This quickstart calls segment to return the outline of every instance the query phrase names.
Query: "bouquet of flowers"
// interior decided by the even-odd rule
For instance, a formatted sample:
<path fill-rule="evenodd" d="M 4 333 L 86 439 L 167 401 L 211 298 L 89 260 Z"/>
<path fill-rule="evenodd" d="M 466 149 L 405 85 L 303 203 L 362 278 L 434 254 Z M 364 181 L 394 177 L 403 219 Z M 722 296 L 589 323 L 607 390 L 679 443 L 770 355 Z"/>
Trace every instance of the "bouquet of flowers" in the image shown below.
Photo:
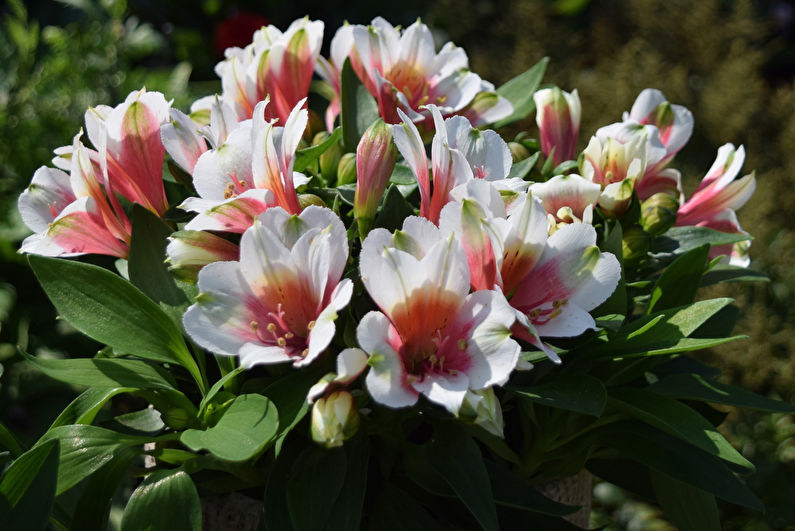
<path fill-rule="evenodd" d="M 497 89 L 468 69 L 466 52 L 448 42 L 437 52 L 429 28 L 419 21 L 402 30 L 377 17 L 369 26 L 344 25 L 331 40 L 330 59 L 320 56 L 324 23 L 299 19 L 285 31 L 263 26 L 244 49 L 230 47 L 217 67 L 223 93 L 197 100 L 186 115 L 157 92 L 135 91 L 121 105 L 91 107 L 71 145 L 56 149 L 52 167 L 42 166 L 18 201 L 22 218 L 33 232 L 20 247 L 62 319 L 106 347 L 90 358 L 52 359 L 20 353 L 44 374 L 84 389 L 27 452 L 3 428 L 0 440 L 14 458 L 0 480 L 0 514 L 8 529 L 100 529 L 106 525 L 111 498 L 126 478 L 138 478 L 121 520 L 124 530 L 213 528 L 212 519 L 232 505 L 240 527 L 285 530 L 569 528 L 588 525 L 591 473 L 658 503 L 680 529 L 719 529 L 715 498 L 761 510 L 761 503 L 739 478 L 754 468 L 715 428 L 725 417 L 712 403 L 788 412 L 792 407 L 719 382 L 715 371 L 687 354 L 730 341 L 736 312 L 730 299 L 695 300 L 699 286 L 759 277 L 747 270 L 749 238 L 734 214 L 754 192 L 754 174 L 739 178 L 745 150 L 726 143 L 694 194 L 685 198 L 674 158 L 692 134 L 693 116 L 654 89 L 644 89 L 622 121 L 600 128 L 578 153 L 581 105 L 577 92 L 541 86 L 546 59 Z M 140 398 L 142 409 L 98 422 L 99 409 L 121 393 Z M 535 113 L 538 137 L 522 131 L 508 143 L 495 131 Z"/>

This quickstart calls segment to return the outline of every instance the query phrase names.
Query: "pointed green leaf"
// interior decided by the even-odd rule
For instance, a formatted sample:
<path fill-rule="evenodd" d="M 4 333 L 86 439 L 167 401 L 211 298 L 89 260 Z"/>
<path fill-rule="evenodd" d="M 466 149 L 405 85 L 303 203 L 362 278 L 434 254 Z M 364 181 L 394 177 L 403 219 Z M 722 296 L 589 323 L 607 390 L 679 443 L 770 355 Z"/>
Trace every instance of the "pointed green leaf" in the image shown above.
<path fill-rule="evenodd" d="M 719 283 L 736 282 L 769 282 L 770 280 L 764 273 L 747 269 L 748 268 L 726 265 L 719 265 L 709 270 L 702 276 L 701 285 L 705 286 Z"/>
<path fill-rule="evenodd" d="M 708 259 L 709 245 L 703 245 L 684 254 L 672 262 L 664 271 L 653 287 L 647 313 L 651 314 L 663 310 L 688 304 L 693 301 Z"/>
<path fill-rule="evenodd" d="M 56 494 L 61 494 L 98 470 L 117 456 L 132 448 L 136 448 L 153 440 L 152 438 L 121 434 L 110 430 L 90 425 L 69 425 L 57 427 L 49 431 L 37 442 L 37 446 L 41 445 L 50 440 L 57 439 L 60 443 L 58 479 Z"/>
<path fill-rule="evenodd" d="M 375 99 L 366 89 L 357 76 L 350 63 L 350 59 L 346 59 L 340 74 L 341 108 L 340 114 L 343 142 L 346 152 L 355 152 L 360 139 L 365 131 L 379 116 L 378 104 Z"/>
<path fill-rule="evenodd" d="M 634 460 L 650 468 L 713 494 L 727 501 L 760 511 L 764 509 L 763 504 L 744 483 L 733 474 L 722 460 L 661 431 L 638 422 L 621 422 L 600 429 L 592 435 L 600 444 L 613 449 L 623 458 Z"/>
<path fill-rule="evenodd" d="M 359 436 L 345 442 L 343 448 L 346 455 L 346 466 L 345 481 L 333 507 L 325 531 L 356 531 L 360 530 L 360 524 L 366 491 L 369 460 L 370 455 L 367 437 Z"/>
<path fill-rule="evenodd" d="M 51 441 L 33 448 L 16 459 L 7 469 L 0 480 L 0 529 L 27 531 L 42 531 L 48 522 L 55 495 L 55 488 L 58 471 L 58 441 Z"/>
<path fill-rule="evenodd" d="M 173 380 L 167 371 L 144 361 L 120 359 L 96 359 L 84 358 L 55 360 L 57 359 L 42 359 L 24 354 L 28 361 L 51 378 L 70 384 L 89 387 L 101 387 L 105 388 L 122 387 L 141 389 L 175 389 Z"/>
<path fill-rule="evenodd" d="M 72 424 L 91 424 L 96 415 L 108 400 L 121 393 L 133 391 L 135 389 L 129 388 L 117 387 L 115 388 L 91 388 L 86 390 L 73 400 L 61 413 L 52 424 L 49 429 Z"/>
<path fill-rule="evenodd" d="M 186 296 L 178 287 L 165 262 L 166 254 L 167 239 L 174 231 L 157 216 L 139 204 L 134 204 L 132 215 L 132 231 L 128 264 L 128 271 L 130 282 L 154 301 L 173 307 L 179 307 L 189 304 Z"/>
<path fill-rule="evenodd" d="M 553 375 L 545 381 L 532 386 L 524 387 L 508 386 L 511 390 L 523 397 L 544 405 L 599 417 L 604 409 L 607 395 L 604 386 L 600 380 L 592 376 L 582 373 L 565 373 L 557 375 Z"/>
<path fill-rule="evenodd" d="M 442 428 L 437 428 L 428 450 L 430 464 L 445 480 L 485 531 L 499 530 L 499 524 L 491 486 L 491 482 L 479 448 L 472 438 L 458 430 Z"/>
<path fill-rule="evenodd" d="M 691 408 L 674 399 L 636 388 L 611 388 L 610 395 L 610 402 L 612 406 L 701 449 L 710 454 L 740 466 L 750 471 L 754 471 L 754 466 L 737 451 L 715 428 L 712 424 Z"/>
<path fill-rule="evenodd" d="M 156 471 L 147 476 L 131 496 L 122 516 L 121 531 L 147 530 L 152 531 L 201 531 L 202 527 L 201 505 L 195 485 L 189 475 L 181 470 L 174 469 Z"/>
<path fill-rule="evenodd" d="M 374 502 L 372 511 L 369 515 L 370 531 L 404 531 L 408 530 L 443 531 L 440 526 L 417 501 L 402 490 L 387 482 Z"/>
<path fill-rule="evenodd" d="M 497 89 L 497 93 L 508 100 L 513 106 L 513 110 L 512 114 L 494 124 L 494 129 L 499 128 L 522 119 L 526 117 L 535 110 L 535 104 L 533 99 L 533 95 L 536 91 L 544 75 L 549 61 L 549 57 L 544 57 L 532 67 L 523 73 L 513 78 Z"/>
<path fill-rule="evenodd" d="M 319 144 L 307 148 L 301 149 L 296 151 L 294 166 L 294 171 L 298 172 L 302 172 L 337 142 L 338 142 L 342 134 L 342 128 L 336 127 L 329 137 Z"/>
<path fill-rule="evenodd" d="M 698 374 L 674 374 L 661 379 L 647 389 L 657 394 L 685 400 L 704 401 L 766 411 L 791 413 L 795 411 L 795 405 L 762 396 L 741 388 L 706 379 Z"/>
<path fill-rule="evenodd" d="M 672 227 L 661 236 L 654 238 L 651 243 L 650 252 L 657 254 L 683 254 L 705 244 L 716 246 L 726 245 L 751 239 L 748 234 L 736 234 L 721 232 L 705 227 L 687 226 L 683 227 Z"/>
<path fill-rule="evenodd" d="M 718 510 L 714 495 L 658 472 L 652 472 L 651 477 L 657 499 L 664 513 L 676 526 L 679 531 L 721 531 L 721 526 Z"/>
<path fill-rule="evenodd" d="M 277 440 L 274 445 L 276 454 L 279 454 L 285 439 L 292 429 L 302 420 L 309 410 L 309 406 L 306 398 L 309 390 L 320 378 L 322 374 L 305 368 L 287 375 L 278 379 L 267 387 L 262 393 L 275 404 L 279 413 L 279 424 Z"/>
<path fill-rule="evenodd" d="M 512 165 L 509 173 L 508 178 L 519 178 L 523 179 L 531 172 L 537 161 L 541 152 L 537 152 L 529 157 Z"/>
<path fill-rule="evenodd" d="M 287 502 L 293 527 L 297 531 L 311 531 L 324 529 L 335 502 L 338 498 L 345 480 L 347 459 L 343 448 L 327 449 L 311 444 L 296 460 L 286 485 Z"/>
<path fill-rule="evenodd" d="M 385 195 L 380 212 L 377 215 L 373 226 L 385 228 L 391 231 L 401 228 L 406 217 L 414 214 L 413 208 L 400 192 L 396 185 L 390 185 Z"/>
<path fill-rule="evenodd" d="M 182 433 L 180 441 L 193 451 L 207 450 L 220 459 L 236 462 L 248 460 L 264 449 L 277 433 L 279 422 L 276 407 L 268 398 L 257 394 L 245 394 L 237 397 L 225 412 L 216 425 L 206 430 L 189 429 Z"/>
<path fill-rule="evenodd" d="M 600 317 L 610 315 L 614 315 L 621 316 L 622 321 L 627 312 L 627 292 L 623 262 L 623 249 L 622 245 L 623 231 L 621 224 L 616 222 L 610 226 L 610 230 L 600 248 L 604 252 L 612 253 L 617 259 L 621 267 L 619 283 L 614 291 L 607 300 L 590 313 L 595 317 Z"/>
<path fill-rule="evenodd" d="M 121 453 L 114 459 L 89 477 L 82 492 L 73 516 L 71 528 L 75 530 L 82 529 L 104 529 L 107 523 L 112 500 L 122 480 L 126 475 L 136 454 L 134 450 L 128 449 Z"/>
<path fill-rule="evenodd" d="M 181 332 L 159 306 L 130 283 L 103 268 L 74 261 L 30 255 L 29 262 L 39 282 L 58 311 L 70 324 L 93 339 L 110 346 L 118 353 L 126 353 L 154 361 L 176 363 L 188 369 L 198 379 L 198 369 L 182 338 Z"/>

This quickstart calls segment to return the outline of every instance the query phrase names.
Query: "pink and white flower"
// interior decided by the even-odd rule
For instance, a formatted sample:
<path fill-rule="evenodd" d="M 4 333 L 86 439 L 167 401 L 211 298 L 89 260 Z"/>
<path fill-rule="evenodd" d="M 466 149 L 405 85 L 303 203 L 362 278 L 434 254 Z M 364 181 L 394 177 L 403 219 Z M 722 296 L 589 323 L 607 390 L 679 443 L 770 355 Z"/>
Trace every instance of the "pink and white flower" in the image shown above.
<path fill-rule="evenodd" d="M 134 91 L 118 107 L 99 106 L 88 110 L 85 115 L 88 135 L 97 150 L 87 149 L 80 140 L 82 131 L 76 135 L 71 146 L 58 149 L 55 164 L 69 172 L 43 167 L 37 170 L 29 187 L 19 198 L 18 204 L 23 220 L 35 233 L 23 242 L 20 251 L 51 256 L 73 256 L 83 254 L 101 254 L 126 257 L 129 250 L 131 224 L 116 194 L 131 202 L 138 203 L 160 216 L 166 211 L 167 205 L 162 178 L 162 165 L 165 151 L 160 140 L 160 128 L 168 116 L 169 104 L 159 92 Z"/>
<path fill-rule="evenodd" d="M 253 36 L 253 42 L 244 48 L 228 48 L 225 52 L 226 59 L 216 65 L 215 71 L 222 81 L 223 100 L 235 110 L 239 122 L 251 118 L 257 103 L 269 96 L 274 105 L 266 110 L 266 120 L 277 118 L 284 124 L 299 101 L 304 102 L 307 96 L 323 38 L 324 25 L 322 21 L 313 21 L 303 18 L 293 22 L 284 33 L 271 25 L 256 31 Z"/>
<path fill-rule="evenodd" d="M 198 279 L 199 295 L 196 303 L 188 309 L 183 318 L 184 329 L 198 344 L 214 353 L 239 357 L 242 366 L 249 367 L 259 364 L 290 362 L 297 367 L 308 365 L 327 348 L 334 336 L 337 313 L 349 303 L 354 285 L 342 276 L 348 255 L 346 232 L 341 220 L 329 209 L 310 205 L 299 215 L 292 215 L 278 207 L 267 210 L 242 236 L 240 246 L 240 261 L 211 263 L 201 270 Z"/>
<path fill-rule="evenodd" d="M 540 199 L 547 214 L 551 232 L 555 230 L 564 224 L 579 222 L 592 224 L 593 216 L 593 210 L 599 199 L 602 191 L 600 185 L 590 181 L 577 174 L 556 175 L 545 182 L 532 184 L 529 189 L 533 196 Z"/>
<path fill-rule="evenodd" d="M 319 56 L 316 66 L 316 71 L 318 75 L 331 85 L 335 95 L 329 104 L 325 114 L 325 124 L 329 132 L 333 130 L 335 120 L 341 110 L 341 84 L 340 75 L 346 58 L 350 55 L 352 63 L 360 61 L 356 52 L 352 51 L 353 43 L 353 27 L 346 22 L 343 26 L 338 29 L 331 41 L 330 48 L 330 57 L 327 61 L 323 56 Z"/>
<path fill-rule="evenodd" d="M 418 181 L 421 201 L 421 215 L 437 224 L 442 207 L 450 201 L 450 193 L 455 187 L 477 178 L 488 180 L 505 189 L 520 189 L 527 186 L 519 178 L 508 179 L 511 163 L 511 154 L 507 145 L 493 130 L 481 131 L 474 129 L 466 119 L 456 116 L 443 120 L 441 112 L 435 105 L 427 105 L 434 119 L 436 133 L 432 141 L 431 164 L 433 175 L 433 187 L 432 191 L 427 157 L 421 136 L 416 126 L 402 111 L 398 110 L 403 123 L 392 126 L 395 143 Z"/>
<path fill-rule="evenodd" d="M 547 158 L 554 150 L 553 161 L 555 167 L 564 161 L 575 159 L 577 141 L 579 132 L 581 109 L 579 97 L 576 89 L 569 93 L 561 91 L 558 87 L 537 90 L 533 96 L 536 106 L 536 122 L 540 131 L 542 151 Z"/>
<path fill-rule="evenodd" d="M 620 277 L 620 267 L 614 255 L 600 252 L 596 244 L 596 232 L 590 224 L 565 225 L 548 238 L 546 214 L 540 200 L 523 193 L 506 209 L 496 189 L 488 183 L 473 181 L 453 191 L 456 203 L 449 203 L 442 212 L 440 226 L 443 233 L 460 234 L 473 280 L 490 279 L 505 294 L 517 315 L 517 323 L 513 330 L 516 336 L 529 342 L 543 351 L 557 363 L 561 360 L 539 337 L 574 337 L 595 326 L 595 320 L 587 313 L 608 298 L 615 288 Z M 485 240 L 477 237 L 477 233 L 489 235 Z"/>
<path fill-rule="evenodd" d="M 297 103 L 283 127 L 275 127 L 273 121 L 267 122 L 263 116 L 270 102 L 266 100 L 257 104 L 253 119 L 242 122 L 228 134 L 223 144 L 209 150 L 200 156 L 194 168 L 193 183 L 200 197 L 189 198 L 180 205 L 181 209 L 198 212 L 197 216 L 186 225 L 186 230 L 213 230 L 243 233 L 258 215 L 273 206 L 279 206 L 294 214 L 301 211 L 295 187 L 308 181 L 304 175 L 293 171 L 295 152 L 306 127 L 308 116 L 307 111 L 303 109 L 304 99 Z"/>
<path fill-rule="evenodd" d="M 430 29 L 418 21 L 401 32 L 379 16 L 368 26 L 357 25 L 340 28 L 337 50 L 332 49 L 332 63 L 323 66 L 321 75 L 336 88 L 334 80 L 338 78 L 346 50 L 354 70 L 369 92 L 376 98 L 381 116 L 387 123 L 394 124 L 401 120 L 396 110 L 401 110 L 413 120 L 430 122 L 429 117 L 421 112 L 421 107 L 428 104 L 436 104 L 443 115 L 462 114 L 476 125 L 493 122 L 510 115 L 513 109 L 509 102 L 495 93 L 493 86 L 468 70 L 468 59 L 464 50 L 448 42 L 437 54 Z M 327 67 L 337 69 L 337 76 L 331 71 Z M 477 98 L 483 94 L 490 94 L 488 98 Z"/>
<path fill-rule="evenodd" d="M 739 225 L 735 211 L 740 208 L 748 201 L 755 191 L 756 181 L 753 173 L 736 179 L 745 160 L 745 151 L 743 145 L 738 148 L 729 143 L 719 147 L 717 158 L 697 189 L 693 194 L 677 211 L 676 226 L 701 226 L 724 232 L 739 234 L 747 234 Z M 750 243 L 740 242 L 733 245 L 714 247 L 710 249 L 710 257 L 714 258 L 721 255 L 727 255 L 730 264 L 745 267 L 751 264 L 747 254 Z"/>
<path fill-rule="evenodd" d="M 515 320 L 514 313 L 500 291 L 482 290 L 469 294 L 470 280 L 466 254 L 454 235 L 443 236 L 439 229 L 426 219 L 410 216 L 405 221 L 402 229 L 393 234 L 383 229 L 374 229 L 364 241 L 360 261 L 361 276 L 366 289 L 381 310 L 367 313 L 357 328 L 358 343 L 370 356 L 371 369 L 366 378 L 367 388 L 374 400 L 390 407 L 404 407 L 415 404 L 421 394 L 457 414 L 468 392 L 504 384 L 519 360 L 519 345 L 510 338 L 510 329 Z"/>

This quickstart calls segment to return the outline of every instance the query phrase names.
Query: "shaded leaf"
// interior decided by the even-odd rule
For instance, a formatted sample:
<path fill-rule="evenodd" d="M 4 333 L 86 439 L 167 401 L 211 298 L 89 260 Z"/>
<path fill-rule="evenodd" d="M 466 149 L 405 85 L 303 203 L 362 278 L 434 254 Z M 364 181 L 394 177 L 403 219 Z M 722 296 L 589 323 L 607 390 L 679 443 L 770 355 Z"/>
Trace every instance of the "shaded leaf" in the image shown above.
<path fill-rule="evenodd" d="M 350 63 L 350 59 L 346 58 L 340 74 L 341 109 L 340 115 L 343 141 L 346 152 L 354 152 L 364 132 L 379 116 L 378 103 L 359 80 Z"/>
<path fill-rule="evenodd" d="M 0 529 L 27 531 L 39 531 L 44 529 L 48 522 L 55 495 L 55 489 L 58 471 L 58 441 L 51 441 L 36 446 L 16 459 L 5 472 L 0 480 Z"/>
<path fill-rule="evenodd" d="M 708 259 L 709 245 L 704 245 L 687 252 L 673 261 L 663 272 L 652 289 L 647 313 L 651 314 L 666 309 L 685 305 L 693 302 L 697 290 Z"/>
<path fill-rule="evenodd" d="M 345 442 L 343 448 L 346 455 L 346 466 L 345 481 L 333 507 L 326 527 L 327 531 L 359 531 L 367 484 L 369 457 L 369 444 L 367 438 L 362 435 Z"/>
<path fill-rule="evenodd" d="M 154 531 L 201 531 L 202 527 L 201 507 L 197 491 L 190 476 L 182 470 L 174 469 L 170 470 L 159 470 L 149 474 L 132 494 L 122 516 L 121 531 L 149 530 Z"/>
<path fill-rule="evenodd" d="M 664 513 L 680 531 L 721 531 L 721 526 L 718 510 L 714 495 L 658 472 L 651 472 L 651 478 L 658 501 Z"/>
<path fill-rule="evenodd" d="M 577 511 L 578 507 L 559 503 L 548 498 L 538 491 L 529 480 L 510 471 L 501 465 L 489 460 L 485 462 L 491 481 L 491 485 L 495 501 L 498 504 L 523 510 L 541 513 L 554 516 L 561 516 L 570 514 Z"/>
<path fill-rule="evenodd" d="M 313 531 L 323 529 L 341 490 L 347 474 L 346 469 L 347 459 L 343 448 L 327 449 L 311 444 L 296 460 L 286 484 L 287 503 L 293 528 L 297 531 Z"/>
<path fill-rule="evenodd" d="M 600 380 L 592 376 L 582 373 L 565 373 L 558 375 L 554 375 L 547 380 L 532 386 L 524 387 L 508 386 L 511 390 L 523 397 L 544 405 L 599 417 L 604 409 L 607 395 L 604 386 Z"/>

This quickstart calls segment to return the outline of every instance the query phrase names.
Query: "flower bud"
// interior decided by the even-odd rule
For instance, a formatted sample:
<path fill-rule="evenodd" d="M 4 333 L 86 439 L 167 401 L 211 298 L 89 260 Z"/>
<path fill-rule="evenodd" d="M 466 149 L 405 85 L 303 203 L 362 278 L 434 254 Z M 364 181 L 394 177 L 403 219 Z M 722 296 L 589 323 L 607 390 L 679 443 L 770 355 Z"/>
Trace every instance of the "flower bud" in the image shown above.
<path fill-rule="evenodd" d="M 359 230 L 362 240 L 366 236 L 397 160 L 397 149 L 393 141 L 391 126 L 385 123 L 382 119 L 378 119 L 365 132 L 357 147 L 356 158 L 356 176 L 357 184 L 353 208 L 354 216 L 358 221 Z"/>
<path fill-rule="evenodd" d="M 336 142 L 323 153 L 319 158 L 319 167 L 322 177 L 329 183 L 335 182 L 337 175 L 337 167 L 342 154 L 342 149 L 339 142 Z M 325 141 L 330 135 L 324 131 L 316 134 L 313 139 L 312 144 L 318 145 Z"/>
<path fill-rule="evenodd" d="M 537 107 L 536 121 L 540 131 L 542 150 L 546 157 L 554 150 L 553 160 L 555 167 L 564 161 L 573 159 L 576 151 L 577 138 L 579 133 L 581 107 L 579 97 L 576 89 L 569 94 L 556 87 L 548 89 L 543 89 L 536 92 L 533 97 Z"/>
<path fill-rule="evenodd" d="M 356 161 L 356 155 L 353 153 L 344 153 L 340 159 L 337 168 L 337 186 L 339 186 L 356 182 L 357 178 Z"/>
<path fill-rule="evenodd" d="M 522 144 L 518 142 L 509 142 L 508 145 L 512 158 L 512 163 L 517 163 L 530 157 L 530 153 L 528 149 Z"/>
<path fill-rule="evenodd" d="M 322 207 L 326 207 L 326 205 L 322 198 L 314 194 L 305 193 L 307 194 L 300 194 L 298 197 L 299 203 L 302 209 L 303 209 L 311 205 L 314 205 Z"/>
<path fill-rule="evenodd" d="M 500 404 L 492 388 L 487 388 L 479 391 L 467 391 L 460 409 L 457 416 L 463 420 L 480 426 L 490 433 L 503 438 L 503 418 Z"/>
<path fill-rule="evenodd" d="M 235 261 L 239 259 L 239 246 L 225 239 L 205 231 L 179 231 L 172 234 L 169 238 L 169 243 L 166 249 L 166 262 L 169 266 L 169 270 L 179 279 L 189 282 L 195 282 L 200 269 L 210 263 L 218 261 Z"/>
<path fill-rule="evenodd" d="M 634 188 L 634 179 L 626 179 L 622 181 L 613 183 L 605 187 L 598 199 L 598 204 L 604 214 L 610 218 L 619 218 L 627 211 L 631 202 Z"/>
<path fill-rule="evenodd" d="M 341 446 L 345 440 L 349 439 L 357 432 L 359 424 L 359 415 L 352 396 L 348 391 L 340 390 L 331 393 L 328 397 L 319 399 L 313 404 L 311 426 L 311 434 L 314 441 L 329 448 Z"/>
<path fill-rule="evenodd" d="M 676 213 L 679 206 L 679 202 L 675 198 L 668 194 L 660 192 L 653 195 L 641 204 L 641 224 L 644 230 L 650 234 L 655 235 L 659 235 L 665 232 L 676 223 Z"/>
<path fill-rule="evenodd" d="M 622 242 L 622 251 L 625 264 L 636 264 L 646 257 L 649 247 L 651 237 L 642 228 L 635 226 L 626 230 L 623 235 Z"/>

